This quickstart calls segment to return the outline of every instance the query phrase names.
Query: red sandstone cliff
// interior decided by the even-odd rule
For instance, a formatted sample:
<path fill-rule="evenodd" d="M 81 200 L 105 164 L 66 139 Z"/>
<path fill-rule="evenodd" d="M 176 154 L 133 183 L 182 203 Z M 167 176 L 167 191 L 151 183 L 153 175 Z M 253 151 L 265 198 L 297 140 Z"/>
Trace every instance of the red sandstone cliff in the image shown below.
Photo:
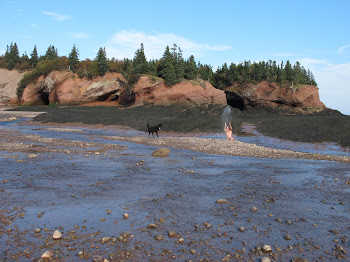
<path fill-rule="evenodd" d="M 165 86 L 161 78 L 150 76 L 141 76 L 137 83 L 132 87 L 127 85 L 126 81 L 120 73 L 108 73 L 104 76 L 95 78 L 91 80 L 85 78 L 81 79 L 77 75 L 70 72 L 61 72 L 53 71 L 47 77 L 42 76 L 33 84 L 28 85 L 24 90 L 20 103 L 26 105 L 47 104 L 51 103 L 66 104 L 82 104 L 108 102 L 108 105 L 135 105 L 150 104 L 159 105 L 182 104 L 192 105 L 215 104 L 230 105 L 242 109 L 253 107 L 280 108 L 305 113 L 319 112 L 325 109 L 325 105 L 320 101 L 317 86 L 304 85 L 291 88 L 282 87 L 275 83 L 270 83 L 265 81 L 255 85 L 251 84 L 244 86 L 234 86 L 221 90 L 216 89 L 209 83 L 202 80 L 194 81 L 187 80 L 170 87 Z M 0 72 L 0 97 L 5 98 L 5 102 L 16 99 L 16 85 L 23 75 L 14 70 L 10 71 L 3 68 Z"/>
<path fill-rule="evenodd" d="M 264 81 L 256 85 L 249 85 L 244 87 L 240 86 L 234 86 L 224 89 L 227 95 L 228 103 L 236 104 L 236 107 L 243 109 L 253 107 L 259 107 L 276 108 L 289 109 L 296 111 L 307 113 L 318 112 L 324 110 L 326 107 L 320 100 L 317 86 L 307 85 L 303 85 L 291 87 L 282 87 L 275 83 L 274 83 Z"/>
<path fill-rule="evenodd" d="M 158 105 L 183 104 L 193 105 L 208 104 L 219 104 L 226 105 L 226 96 L 224 92 L 213 87 L 210 83 L 203 81 L 199 82 L 186 80 L 174 85 L 170 87 L 167 87 L 162 79 L 154 77 L 142 76 L 136 84 L 132 91 L 132 95 L 133 105 L 151 104 Z"/>

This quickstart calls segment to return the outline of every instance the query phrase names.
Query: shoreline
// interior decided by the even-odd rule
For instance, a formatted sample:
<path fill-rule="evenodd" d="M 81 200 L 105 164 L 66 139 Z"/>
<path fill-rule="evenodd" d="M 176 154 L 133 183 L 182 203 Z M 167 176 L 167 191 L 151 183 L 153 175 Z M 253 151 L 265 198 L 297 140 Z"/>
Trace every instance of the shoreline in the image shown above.
<path fill-rule="evenodd" d="M 275 149 L 235 140 L 236 141 L 230 141 L 222 139 L 189 137 L 162 137 L 152 138 L 136 136 L 131 137 L 119 136 L 106 136 L 103 138 L 120 141 L 129 142 L 146 145 L 167 147 L 183 149 L 212 154 L 223 155 L 240 156 L 249 157 L 270 158 L 279 159 L 283 158 L 300 159 L 306 159 L 319 160 L 332 161 L 350 164 L 350 157 L 347 156 L 331 155 L 315 153 L 307 153 L 289 150 Z"/>

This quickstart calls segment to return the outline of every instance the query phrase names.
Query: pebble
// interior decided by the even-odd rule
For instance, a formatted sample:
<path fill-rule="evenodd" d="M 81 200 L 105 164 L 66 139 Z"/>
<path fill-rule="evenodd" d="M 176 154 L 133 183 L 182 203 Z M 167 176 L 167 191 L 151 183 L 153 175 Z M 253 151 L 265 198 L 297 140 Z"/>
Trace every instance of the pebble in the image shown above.
<path fill-rule="evenodd" d="M 287 240 L 291 240 L 291 236 L 287 234 L 288 235 L 285 235 L 284 239 Z"/>
<path fill-rule="evenodd" d="M 271 262 L 270 258 L 268 257 L 263 257 L 262 259 L 261 257 L 261 262 Z"/>
<path fill-rule="evenodd" d="M 164 236 L 160 234 L 158 234 L 154 236 L 155 239 L 159 241 L 160 241 L 164 239 Z"/>
<path fill-rule="evenodd" d="M 172 230 L 169 230 L 168 232 L 168 236 L 171 238 L 176 236 L 176 232 Z"/>
<path fill-rule="evenodd" d="M 228 201 L 225 199 L 219 199 L 215 201 L 217 202 L 215 203 L 222 204 L 226 204 Z"/>
<path fill-rule="evenodd" d="M 149 224 L 148 223 L 147 228 L 152 229 L 156 229 L 157 227 L 157 225 L 152 223 L 153 224 Z"/>
<path fill-rule="evenodd" d="M 271 252 L 272 250 L 271 246 L 267 245 L 264 245 L 262 248 L 263 251 L 266 252 Z"/>
<path fill-rule="evenodd" d="M 123 215 L 124 219 L 128 219 L 129 218 L 129 214 L 128 213 L 124 213 Z"/>
<path fill-rule="evenodd" d="M 180 244 L 184 243 L 185 239 L 184 241 L 184 238 L 179 238 L 178 241 Z"/>
<path fill-rule="evenodd" d="M 57 230 L 55 230 L 53 234 L 53 239 L 56 240 L 61 239 L 62 238 L 62 234 Z"/>
<path fill-rule="evenodd" d="M 37 234 L 41 232 L 41 229 L 35 229 L 35 233 Z"/>
<path fill-rule="evenodd" d="M 45 251 L 47 252 L 43 253 L 41 257 L 45 259 L 52 258 L 53 256 L 53 252 L 49 251 Z"/>
<path fill-rule="evenodd" d="M 259 209 L 257 207 L 253 206 L 251 209 L 252 212 L 255 212 Z"/>
<path fill-rule="evenodd" d="M 240 232 L 244 232 L 245 231 L 245 227 L 241 226 L 242 227 L 238 227 L 238 229 Z"/>

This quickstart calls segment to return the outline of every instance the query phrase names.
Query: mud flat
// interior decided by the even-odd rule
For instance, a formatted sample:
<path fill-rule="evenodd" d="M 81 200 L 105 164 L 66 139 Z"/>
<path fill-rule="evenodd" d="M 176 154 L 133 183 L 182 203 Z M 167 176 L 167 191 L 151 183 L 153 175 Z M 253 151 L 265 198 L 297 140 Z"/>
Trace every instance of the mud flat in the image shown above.
<path fill-rule="evenodd" d="M 41 255 L 51 256 L 50 261 L 260 261 L 265 258 L 275 261 L 349 261 L 350 181 L 350 165 L 345 161 L 324 159 L 316 154 L 311 155 L 285 150 L 277 150 L 236 141 L 190 137 L 170 137 L 148 138 L 146 134 L 142 136 L 121 136 L 126 131 L 90 129 L 80 126 L 51 126 L 17 121 L 3 123 L 0 128 L 0 261 L 45 261 Z M 161 146 L 171 149 L 167 157 L 155 157 L 151 154 Z M 54 240 L 55 229 L 63 235 Z"/>

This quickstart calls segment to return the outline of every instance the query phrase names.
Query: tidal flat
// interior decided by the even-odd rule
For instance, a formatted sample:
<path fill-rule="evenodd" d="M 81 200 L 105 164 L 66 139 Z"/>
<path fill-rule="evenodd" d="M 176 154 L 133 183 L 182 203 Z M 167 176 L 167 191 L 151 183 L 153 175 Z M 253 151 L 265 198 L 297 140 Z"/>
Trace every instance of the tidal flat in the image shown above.
<path fill-rule="evenodd" d="M 186 148 L 176 145 L 176 141 L 192 136 L 196 139 L 216 139 L 218 144 L 234 149 L 234 143 L 225 140 L 223 135 L 217 130 L 186 133 L 160 132 L 160 138 L 148 138 L 146 131 L 130 127 L 65 123 L 42 123 L 28 119 L 17 119 L 16 121 L 0 123 L 0 217 L 0 260 L 5 261 L 46 261 L 40 257 L 48 250 L 52 261 L 104 261 L 213 261 L 259 261 L 266 256 L 273 261 L 335 261 L 348 258 L 349 243 L 350 195 L 350 165 L 342 162 L 316 159 L 274 158 L 259 156 L 241 156 L 211 152 L 200 152 L 194 148 Z M 255 144 L 267 148 L 273 144 L 279 149 L 292 146 L 302 152 L 350 157 L 349 152 L 333 145 L 312 148 L 313 144 L 273 142 L 265 136 L 237 134 L 236 140 L 241 143 Z M 169 156 L 155 157 L 151 154 L 160 147 L 170 148 Z M 52 235 L 56 229 L 62 234 L 61 238 L 54 240 Z M 159 145 L 163 138 L 172 142 Z M 148 142 L 142 145 L 135 138 Z M 271 247 L 271 251 L 263 247 L 267 245 Z"/>

